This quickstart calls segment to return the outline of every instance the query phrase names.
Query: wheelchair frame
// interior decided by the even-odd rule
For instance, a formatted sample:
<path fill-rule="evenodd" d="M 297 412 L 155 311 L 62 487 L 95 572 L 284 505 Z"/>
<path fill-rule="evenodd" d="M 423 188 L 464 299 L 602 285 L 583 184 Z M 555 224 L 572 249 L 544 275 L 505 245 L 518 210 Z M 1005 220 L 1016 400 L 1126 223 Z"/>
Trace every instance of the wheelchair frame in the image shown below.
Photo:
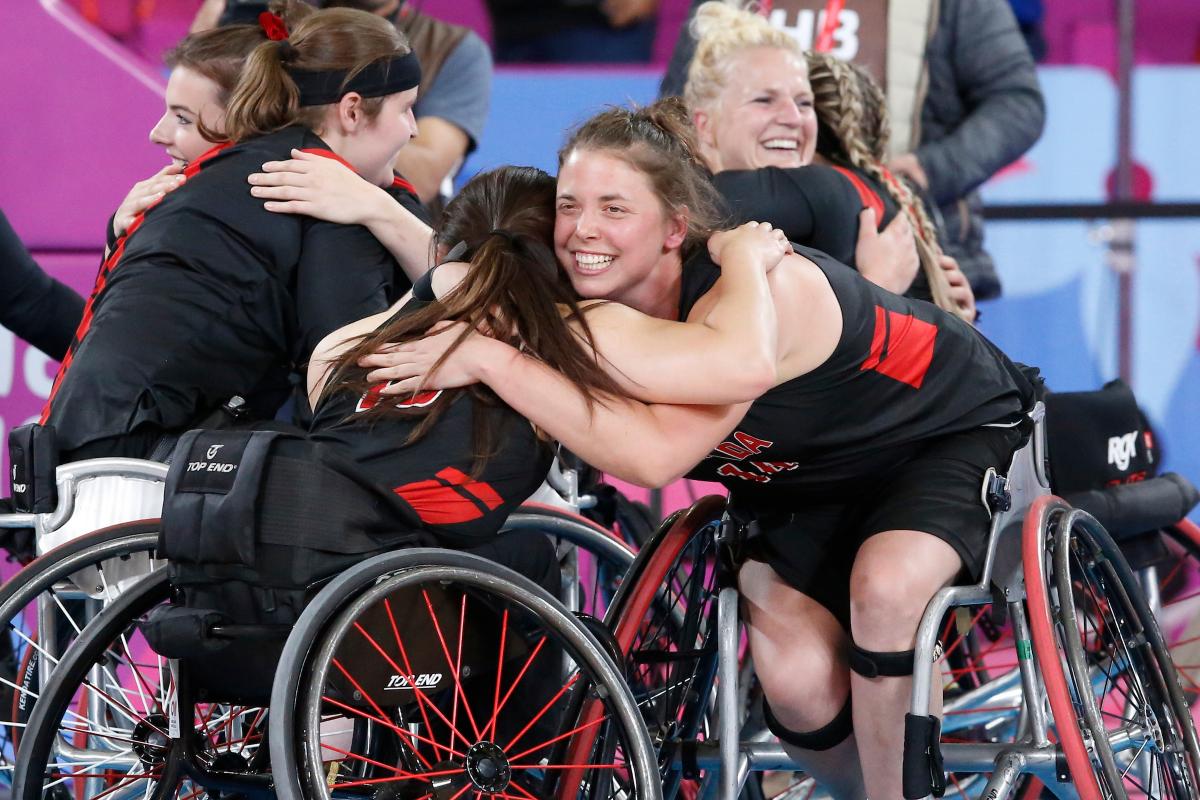
<path fill-rule="evenodd" d="M 1043 575 L 1045 555 L 1043 540 L 1053 523 L 1071 532 L 1078 524 L 1104 532 L 1095 521 L 1051 495 L 1045 465 L 1044 409 L 1039 405 L 1031 414 L 1036 425 L 1030 442 L 1016 453 L 1005 484 L 1009 508 L 994 513 L 983 575 L 978 584 L 943 589 L 932 598 L 918 627 L 914 663 L 934 665 L 939 629 L 947 611 L 957 607 L 985 605 L 1000 600 L 1008 610 L 1021 651 L 1017 672 L 971 693 L 976 701 L 1000 692 L 1019 693 L 1025 701 L 1013 724 L 1017 740 L 999 743 L 941 743 L 940 748 L 947 773 L 991 773 L 979 796 L 991 800 L 1009 797 L 1020 774 L 1033 774 L 1059 795 L 1098 800 L 1102 796 L 1092 769 L 1074 776 L 1065 767 L 1063 746 L 1071 748 L 1072 763 L 1093 763 L 1094 746 L 1084 745 L 1063 676 L 1042 582 L 1030 589 L 1029 599 L 1041 611 L 1032 628 L 1025 613 L 1026 575 Z M 743 695 L 739 685 L 739 598 L 735 583 L 728 575 L 711 579 L 716 586 L 714 633 L 716 640 L 716 689 L 717 741 L 681 742 L 664 768 L 679 773 L 707 770 L 697 796 L 736 799 L 750 772 L 801 769 L 769 734 L 741 738 Z M 631 588 L 619 597 L 609 620 L 626 655 L 641 623 L 660 588 L 661 577 L 671 568 L 662 557 L 655 572 L 648 567 L 658 544 L 668 555 L 671 536 L 687 538 L 710 526 L 721 526 L 717 544 L 727 544 L 733 522 L 726 515 L 716 522 L 724 500 L 706 497 L 664 530 L 639 558 L 629 581 L 649 584 Z M 930 712 L 932 669 L 915 669 L 909 714 L 925 718 Z M 1195 730 L 1189 716 L 1184 722 L 1192 772 L 1200 766 Z M 1066 739 L 1075 740 L 1061 746 L 1050 739 L 1051 723 L 1045 707 L 1049 698 Z M 931 770 L 925 753 L 905 753 L 905 771 Z M 1059 667 L 1050 693 L 1033 655 L 1043 653 L 1036 661 Z M 697 647 L 689 640 L 678 646 L 682 652 Z M 1125 731 L 1124 747 L 1134 740 L 1132 731 Z M 1147 612 L 1140 621 L 1153 625 L 1153 617 Z"/>
<path fill-rule="evenodd" d="M 524 505 L 506 521 L 503 531 L 541 531 L 559 543 L 559 557 L 565 577 L 563 599 L 574 610 L 603 612 L 603 607 L 587 608 L 584 603 L 596 604 L 597 597 L 587 595 L 581 587 L 580 561 L 590 559 L 594 578 L 599 580 L 602 567 L 605 577 L 618 581 L 635 556 L 630 548 L 615 535 L 571 511 L 588 503 L 588 498 L 579 496 L 574 471 L 558 469 L 557 462 L 546 482 L 562 503 Z M 9 601 L 0 601 L 0 619 L 7 623 L 24 609 L 35 595 L 39 602 L 36 615 L 40 639 L 55 638 L 56 612 L 47 599 L 39 593 L 51 588 L 70 589 L 70 577 L 82 569 L 92 567 L 118 553 L 141 552 L 152 553 L 158 535 L 136 531 L 94 548 L 79 545 L 89 537 L 124 527 L 121 523 L 70 539 L 36 559 L 38 578 L 33 586 L 9 586 Z M 0 515 L 0 527 L 33 527 L 40 537 L 59 528 L 74 513 L 76 488 L 82 481 L 98 477 L 117 477 L 162 481 L 166 476 L 167 465 L 133 459 L 92 459 L 60 466 L 56 474 L 59 504 L 52 513 Z M 64 654 L 48 642 L 40 644 L 15 631 L 40 658 L 36 683 L 40 692 L 48 684 L 54 666 Z M 27 688 L 14 684 L 10 688 L 19 693 L 30 694 Z M 0 753 L 0 772 L 4 771 L 5 754 Z M 113 599 L 114 593 L 105 588 L 106 601 Z M 581 560 L 581 550 L 590 554 Z M 20 572 L 12 580 L 23 580 Z"/>

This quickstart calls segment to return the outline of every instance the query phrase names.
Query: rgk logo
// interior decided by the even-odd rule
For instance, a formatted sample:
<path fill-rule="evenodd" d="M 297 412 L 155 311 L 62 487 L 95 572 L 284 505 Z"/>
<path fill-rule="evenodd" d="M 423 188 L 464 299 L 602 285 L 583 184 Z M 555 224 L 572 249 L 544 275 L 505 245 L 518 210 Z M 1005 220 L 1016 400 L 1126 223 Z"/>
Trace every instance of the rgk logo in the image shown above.
<path fill-rule="evenodd" d="M 439 673 L 425 673 L 416 675 L 402 675 L 394 674 L 390 676 L 388 683 L 383 689 L 387 690 L 407 690 L 436 687 L 442 680 L 443 675 Z"/>
<path fill-rule="evenodd" d="M 1131 458 L 1135 455 L 1137 430 L 1126 434 L 1108 438 L 1108 463 L 1115 466 L 1122 471 L 1128 469 Z"/>

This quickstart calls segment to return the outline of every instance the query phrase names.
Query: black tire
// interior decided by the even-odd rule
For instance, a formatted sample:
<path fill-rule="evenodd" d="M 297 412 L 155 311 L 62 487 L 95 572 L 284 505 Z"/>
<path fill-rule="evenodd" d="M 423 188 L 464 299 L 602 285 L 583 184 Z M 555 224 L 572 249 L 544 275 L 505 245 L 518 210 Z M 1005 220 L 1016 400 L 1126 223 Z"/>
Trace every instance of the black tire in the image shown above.
<path fill-rule="evenodd" d="M 63 580 L 85 568 L 94 567 L 102 582 L 106 563 L 113 559 L 127 559 L 136 555 L 154 553 L 158 539 L 159 520 L 145 520 L 110 526 L 69 541 L 33 560 L 0 586 L 0 623 L 10 642 L 17 670 L 0 678 L 6 691 L 0 697 L 0 782 L 8 784 L 23 726 L 28 723 L 38 692 L 42 653 L 49 652 L 51 659 L 65 651 L 86 622 L 95 604 L 89 607 L 72 598 L 73 592 L 62 592 L 58 587 Z M 37 631 L 37 603 L 40 596 L 47 596 L 58 609 L 59 630 L 48 652 Z"/>
<path fill-rule="evenodd" d="M 18 754 L 19 766 L 14 777 L 13 798 L 141 796 L 150 800 L 198 796 L 212 788 L 236 793 L 240 787 L 266 787 L 265 709 L 217 703 L 193 704 L 186 689 L 179 687 L 169 663 L 152 652 L 139 633 L 139 623 L 146 613 L 171 595 L 166 568 L 157 570 L 116 598 L 85 628 L 51 676 L 35 708 Z M 171 737 L 173 723 L 192 733 Z"/>
<path fill-rule="evenodd" d="M 86 680 L 88 673 L 140 616 L 169 596 L 169 587 L 165 569 L 160 569 L 115 600 L 88 625 L 54 671 L 33 711 L 19 750 L 12 797 L 27 800 L 39 800 L 55 785 L 67 786 L 73 781 L 85 781 L 98 773 L 63 773 L 61 765 L 56 765 L 53 759 L 64 718 L 73 715 L 73 724 L 81 724 L 69 707 Z M 174 788 L 177 764 L 173 758 L 165 758 L 150 796 L 157 799 L 168 795 Z M 132 718 L 131 708 L 125 707 L 118 711 Z M 153 731 L 161 734 L 161 725 L 151 724 Z M 70 786 L 78 795 L 83 787 Z M 154 744 L 147 747 L 157 753 Z"/>
<path fill-rule="evenodd" d="M 674 763 L 678 750 L 708 733 L 717 663 L 716 628 L 718 553 L 716 538 L 724 502 L 706 498 L 687 512 L 669 519 L 641 550 L 606 619 L 626 657 L 626 669 L 645 724 L 656 746 L 664 797 L 674 798 L 686 780 Z"/>
<path fill-rule="evenodd" d="M 1186 798 L 1200 796 L 1200 748 L 1191 716 L 1159 625 L 1147 606 L 1135 576 L 1114 541 L 1094 519 L 1081 511 L 1068 511 L 1057 516 L 1050 561 L 1049 597 L 1066 656 L 1067 668 L 1076 713 L 1092 744 L 1092 760 L 1102 792 L 1118 799 L 1130 796 Z"/>
<path fill-rule="evenodd" d="M 545 751 L 555 737 L 526 752 L 512 753 L 509 748 L 567 695 L 573 677 L 538 711 L 518 704 L 510 710 L 534 714 L 512 742 L 501 743 L 501 728 L 517 724 L 503 719 L 500 676 L 513 674 L 495 650 L 508 654 L 517 642 L 530 653 L 504 697 L 510 697 L 545 643 L 582 669 L 579 687 L 587 686 L 589 699 L 604 705 L 603 725 L 624 756 L 622 793 L 646 800 L 661 798 L 653 753 L 633 700 L 618 669 L 592 635 L 549 594 L 515 572 L 475 556 L 445 550 L 413 549 L 376 557 L 336 577 L 306 609 L 286 643 L 274 683 L 269 738 L 278 796 L 283 800 L 329 798 L 331 774 L 339 797 L 390 790 L 402 798 L 404 781 L 456 780 L 449 795 L 463 795 L 474 786 L 483 794 L 503 794 L 498 784 L 476 784 L 480 752 L 492 766 L 505 762 L 510 769 L 504 787 L 514 774 L 533 775 L 533 766 L 505 761 L 511 755 L 519 760 Z M 477 688 L 459 683 L 464 647 L 487 640 L 482 629 L 463 639 L 469 599 L 472 608 L 481 605 L 500 617 L 500 644 L 486 660 L 501 663 L 496 672 L 493 720 L 479 729 L 472 709 Z M 370 721 L 380 733 L 373 751 L 358 754 L 321 743 L 322 704 L 327 710 L 338 709 L 338 716 Z M 607 797 L 613 781 L 596 777 L 616 770 L 578 769 L 584 775 L 575 777 L 569 760 L 549 767 L 538 795 Z M 390 603 L 400 596 L 425 602 L 431 622 L 423 639 L 400 634 L 405 623 L 417 623 L 417 615 L 394 617 Z M 397 646 L 391 655 L 369 633 L 372 612 L 389 621 L 381 630 L 394 633 Z M 423 663 L 413 646 L 430 640 L 428 653 L 442 665 L 424 672 L 411 665 Z M 322 752 L 342 754 L 339 764 L 349 761 L 350 781 L 341 781 L 342 771 L 323 764 Z M 545 657 L 538 663 L 560 677 L 562 659 Z M 459 699 L 472 727 L 463 735 L 456 718 Z M 439 714 L 427 691 L 456 709 Z M 385 682 L 381 687 L 360 678 L 373 668 Z M 559 738 L 570 740 L 577 725 L 563 721 Z M 460 637 L 448 643 L 441 629 L 453 623 Z M 533 624 L 548 635 L 532 647 Z M 445 692 L 434 691 L 448 673 L 453 683 Z M 424 691 L 422 676 L 441 676 Z M 519 795 L 529 784 L 527 780 L 513 785 Z M 382 696 L 389 688 L 410 694 Z M 453 603 L 461 603 L 460 617 L 454 618 Z M 600 751 L 589 747 L 586 759 Z"/>

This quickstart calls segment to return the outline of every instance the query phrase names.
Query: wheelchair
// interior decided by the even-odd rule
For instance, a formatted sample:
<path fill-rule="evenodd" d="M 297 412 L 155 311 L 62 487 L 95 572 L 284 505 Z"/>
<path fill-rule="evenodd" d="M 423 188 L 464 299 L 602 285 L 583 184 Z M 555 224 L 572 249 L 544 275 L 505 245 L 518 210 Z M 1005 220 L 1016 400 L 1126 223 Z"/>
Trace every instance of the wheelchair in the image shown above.
<path fill-rule="evenodd" d="M 1043 788 L 1058 797 L 1200 797 L 1200 746 L 1168 642 L 1119 546 L 1096 519 L 1051 495 L 1047 479 L 1043 411 L 1039 404 L 1032 440 L 1015 455 L 1006 476 L 997 476 L 992 529 L 981 583 L 942 590 L 931 600 L 918 630 L 914 663 L 936 665 L 951 688 L 941 721 L 931 715 L 932 669 L 915 669 L 903 760 L 905 797 L 914 800 L 948 791 L 981 798 L 1037 797 Z M 799 769 L 750 712 L 748 670 L 738 664 L 744 649 L 739 629 L 735 571 L 745 531 L 728 513 L 722 498 L 706 498 L 667 522 L 640 553 L 607 618 L 625 658 L 630 683 L 657 748 L 665 796 L 756 796 L 750 773 Z M 1013 646 L 988 649 L 991 642 L 971 626 L 989 606 L 993 625 Z M 785 796 L 810 797 L 812 781 L 787 790 Z M 1157 585 L 1152 574 L 1143 574 L 1154 603 Z M 945 656 L 939 654 L 939 635 L 947 633 Z"/>
<path fill-rule="evenodd" d="M 11 678 L 0 676 L 8 695 L 0 712 L 0 783 L 10 782 L 15 766 L 15 759 L 36 702 L 46 692 L 52 672 L 88 622 L 161 563 L 152 559 L 160 537 L 157 518 L 120 522 L 89 530 L 88 526 L 144 515 L 158 516 L 166 465 L 127 459 L 101 459 L 60 466 L 57 471 L 58 505 L 50 514 L 0 516 L 0 526 L 36 527 L 39 556 L 0 588 L 0 616 L 17 662 Z M 526 504 L 506 522 L 505 531 L 538 531 L 555 542 L 563 575 L 561 601 L 573 611 L 602 615 L 634 553 L 610 532 L 578 515 L 574 510 L 588 501 L 574 490 L 573 475 L 555 467 L 539 497 L 543 502 Z M 252 716 L 238 715 L 237 724 L 257 728 Z M 87 707 L 99 716 L 104 709 L 95 696 Z M 86 491 L 93 482 L 106 486 L 104 493 Z M 102 718 L 80 713 L 77 727 L 88 728 L 81 720 Z M 97 496 L 111 500 L 95 510 Z M 232 727 L 235 719 L 220 717 Z M 138 502 L 123 504 L 132 495 Z M 144 683 L 135 679 L 135 689 Z"/>

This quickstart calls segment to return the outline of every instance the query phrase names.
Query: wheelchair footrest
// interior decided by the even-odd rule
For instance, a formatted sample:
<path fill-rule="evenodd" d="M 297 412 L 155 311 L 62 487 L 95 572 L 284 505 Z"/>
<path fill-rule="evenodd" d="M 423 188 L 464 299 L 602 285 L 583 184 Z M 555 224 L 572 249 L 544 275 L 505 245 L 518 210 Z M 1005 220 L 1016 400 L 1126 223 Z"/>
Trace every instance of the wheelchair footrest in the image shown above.
<path fill-rule="evenodd" d="M 939 718 L 932 716 L 920 716 L 909 713 L 905 718 L 905 736 L 903 758 L 903 793 L 906 800 L 919 800 L 931 794 L 935 797 L 943 797 L 946 787 L 944 764 L 940 748 L 940 738 L 941 724 Z"/>

